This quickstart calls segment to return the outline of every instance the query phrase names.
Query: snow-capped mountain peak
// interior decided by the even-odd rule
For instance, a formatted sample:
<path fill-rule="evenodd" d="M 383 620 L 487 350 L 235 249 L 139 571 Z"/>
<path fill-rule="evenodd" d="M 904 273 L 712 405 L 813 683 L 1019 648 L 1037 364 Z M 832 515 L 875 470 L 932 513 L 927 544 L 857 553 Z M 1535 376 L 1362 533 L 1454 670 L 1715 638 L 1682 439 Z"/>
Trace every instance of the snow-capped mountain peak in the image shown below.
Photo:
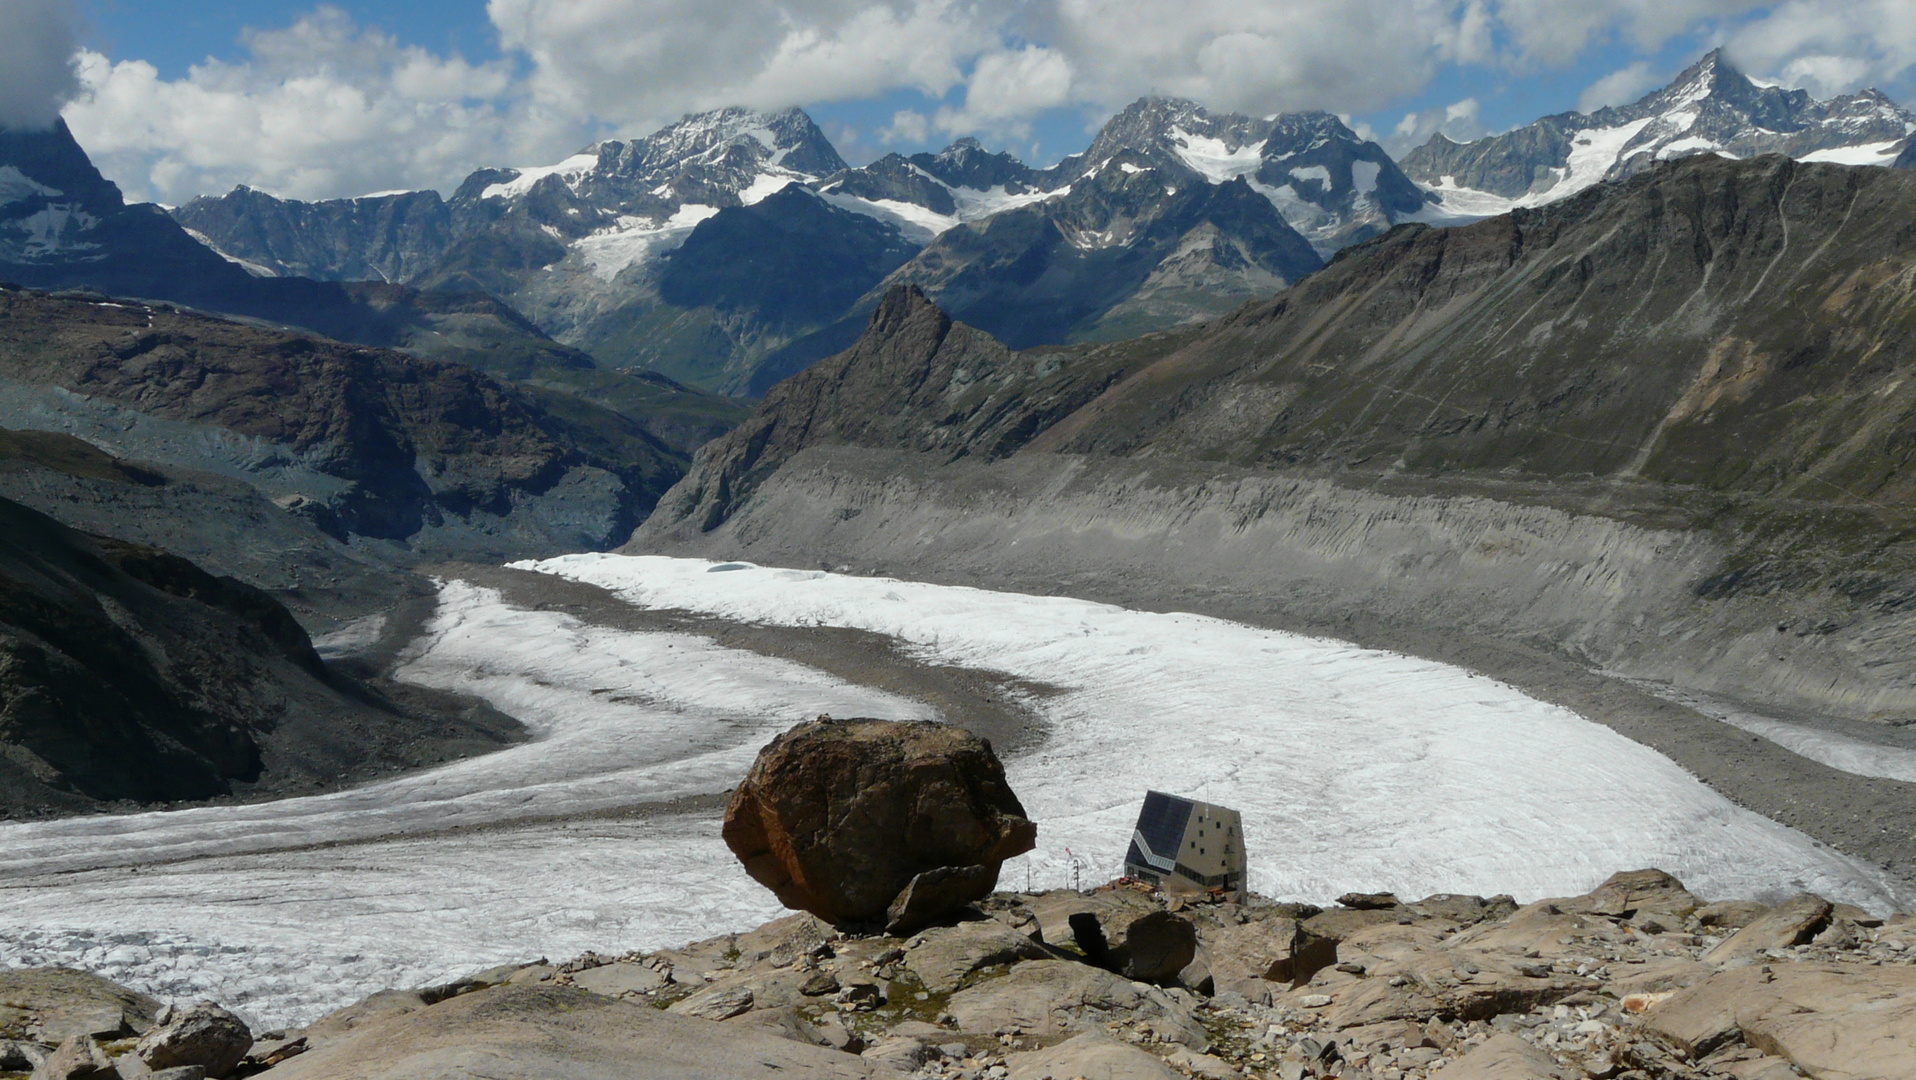
<path fill-rule="evenodd" d="M 1422 216 L 1439 222 L 1469 219 L 1557 201 L 1604 181 L 1624 178 L 1666 160 L 1704 152 L 1739 158 L 1779 152 L 1802 159 L 1850 164 L 1890 164 L 1916 129 L 1916 117 L 1873 88 L 1819 102 L 1804 90 L 1759 84 L 1742 73 L 1720 49 L 1694 62 L 1667 85 L 1627 105 L 1546 117 L 1524 128 L 1468 143 L 1457 143 L 1438 135 L 1403 157 L 1404 171 L 1441 200 Z"/>
<path fill-rule="evenodd" d="M 1086 151 L 1043 171 L 1034 170 L 1007 154 L 990 154 L 974 140 L 963 139 L 938 154 L 894 155 L 827 180 L 820 188 L 837 204 L 889 219 L 930 234 L 1036 200 L 1058 198 L 1115 167 L 1128 174 L 1158 170 L 1166 193 L 1200 184 L 1219 185 L 1242 179 L 1275 206 L 1283 218 L 1323 254 L 1386 228 L 1400 216 L 1416 211 L 1426 200 L 1377 143 L 1364 141 L 1333 115 L 1323 112 L 1278 114 L 1261 118 L 1234 113 L 1212 113 L 1193 101 L 1148 96 L 1132 103 L 1105 124 Z"/>

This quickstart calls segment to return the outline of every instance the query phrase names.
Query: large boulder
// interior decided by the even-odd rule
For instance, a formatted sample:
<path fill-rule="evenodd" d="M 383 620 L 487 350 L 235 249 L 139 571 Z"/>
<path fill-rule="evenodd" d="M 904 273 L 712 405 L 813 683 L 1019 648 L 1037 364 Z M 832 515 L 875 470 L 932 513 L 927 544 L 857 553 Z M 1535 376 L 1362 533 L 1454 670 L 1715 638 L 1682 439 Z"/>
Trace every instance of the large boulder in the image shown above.
<path fill-rule="evenodd" d="M 1003 768 L 987 741 L 947 724 L 819 718 L 779 736 L 763 750 L 728 804 L 722 836 L 753 878 L 770 888 L 783 903 L 839 925 L 880 920 L 909 887 L 912 891 L 889 920 L 904 931 L 906 921 L 922 925 L 963 904 L 990 894 L 1003 861 L 1033 848 L 1036 829 L 1006 782 Z M 953 874 L 948 868 L 982 868 Z"/>

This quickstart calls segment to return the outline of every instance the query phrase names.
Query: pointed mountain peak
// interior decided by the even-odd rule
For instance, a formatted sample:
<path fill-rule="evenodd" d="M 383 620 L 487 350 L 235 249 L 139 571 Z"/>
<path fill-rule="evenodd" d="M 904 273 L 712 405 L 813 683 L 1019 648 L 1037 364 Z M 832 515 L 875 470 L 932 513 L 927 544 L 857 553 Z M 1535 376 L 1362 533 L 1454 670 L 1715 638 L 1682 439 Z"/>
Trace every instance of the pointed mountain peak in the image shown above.
<path fill-rule="evenodd" d="M 909 328 L 916 330 L 921 327 L 930 330 L 934 337 L 941 339 L 950 325 L 950 318 L 917 284 L 902 284 L 893 286 L 885 292 L 874 311 L 864 336 L 867 341 L 877 343 L 893 337 Z"/>
<path fill-rule="evenodd" d="M 0 167 L 10 167 L 36 185 L 63 195 L 68 199 L 98 210 L 116 209 L 124 205 L 124 198 L 117 186 L 102 176 L 73 136 L 64 119 L 58 119 L 49 127 L 33 129 L 0 127 Z"/>
<path fill-rule="evenodd" d="M 1758 87 L 1739 70 L 1720 47 L 1704 55 L 1681 72 L 1665 87 L 1644 96 L 1628 108 L 1631 112 L 1646 114 L 1666 111 L 1712 98 L 1738 102 L 1747 102 L 1758 94 Z"/>

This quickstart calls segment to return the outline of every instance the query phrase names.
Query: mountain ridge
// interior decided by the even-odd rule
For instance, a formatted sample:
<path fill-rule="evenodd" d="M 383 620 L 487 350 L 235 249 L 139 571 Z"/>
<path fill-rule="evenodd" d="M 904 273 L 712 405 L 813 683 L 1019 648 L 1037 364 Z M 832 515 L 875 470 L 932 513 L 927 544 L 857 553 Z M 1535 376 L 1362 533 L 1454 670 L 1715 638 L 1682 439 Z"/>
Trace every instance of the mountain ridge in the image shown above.
<path fill-rule="evenodd" d="M 771 541 L 769 514 L 784 523 L 779 559 L 904 559 L 882 524 L 936 540 L 914 559 L 969 558 L 1016 542 L 1020 564 L 1048 557 L 1057 577 L 1103 572 L 1083 560 L 1159 565 L 1168 556 L 1132 548 L 1146 536 L 1215 565 L 1208 587 L 1232 596 L 1279 569 L 1232 545 L 1293 544 L 1284 603 L 1334 622 L 1356 601 L 1410 623 L 1437 617 L 1630 674 L 1857 719 L 1916 716 L 1916 674 L 1893 642 L 1916 641 L 1906 599 L 1916 595 L 1916 551 L 1907 544 L 1911 385 L 1916 339 L 1908 300 L 1916 274 L 1916 175 L 1900 170 L 1704 155 L 1666 164 L 1553 204 L 1451 229 L 1409 224 L 1354 248 L 1302 283 L 1214 322 L 1122 343 L 1010 350 L 976 330 L 928 332 L 943 320 L 923 294 L 894 291 L 858 346 L 782 384 L 737 431 L 706 446 L 627 547 L 749 558 Z M 1591 534 L 1589 557 L 1546 565 L 1550 534 Z M 1396 551 L 1414 533 L 1406 564 L 1355 564 Z M 1695 629 L 1696 646 L 1666 640 L 1657 626 Z"/>
<path fill-rule="evenodd" d="M 1439 133 L 1402 157 L 1404 170 L 1438 199 L 1437 221 L 1444 215 L 1479 217 L 1566 198 L 1594 184 L 1629 177 L 1665 159 L 1706 152 L 1739 158 L 1779 152 L 1799 159 L 1850 164 L 1891 164 L 1916 128 L 1916 117 L 1873 88 L 1819 102 L 1805 91 L 1758 85 L 1739 70 L 1719 48 L 1690 65 L 1670 83 L 1626 105 L 1551 115 L 1511 131 L 1460 144 Z"/>

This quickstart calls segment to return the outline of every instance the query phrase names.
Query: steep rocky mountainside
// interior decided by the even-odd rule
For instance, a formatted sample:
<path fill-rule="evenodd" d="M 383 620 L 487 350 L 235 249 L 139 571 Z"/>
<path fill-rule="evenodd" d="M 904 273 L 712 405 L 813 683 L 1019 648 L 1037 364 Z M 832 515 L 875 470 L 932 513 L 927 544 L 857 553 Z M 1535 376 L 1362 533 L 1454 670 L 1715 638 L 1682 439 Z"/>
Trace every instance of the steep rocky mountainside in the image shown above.
<path fill-rule="evenodd" d="M 1912 290 L 1916 177 L 1896 170 L 1708 157 L 1671 164 L 1549 207 L 1448 230 L 1408 225 L 1349 252 L 1303 283 L 1214 324 L 1113 345 L 1007 351 L 905 290 L 889 296 L 856 348 L 780 386 L 740 430 L 709 445 L 635 538 L 635 547 L 899 566 L 996 567 L 1001 574 L 1109 578 L 1115 566 L 1321 623 L 1354 617 L 1480 631 L 1637 674 L 1793 707 L 1896 722 L 1916 714 L 1916 668 L 1907 661 L 1916 555 L 1908 543 Z"/>
<path fill-rule="evenodd" d="M 845 309 L 918 250 L 887 223 L 831 205 L 803 185 L 792 184 L 752 204 L 722 208 L 694 228 L 670 257 L 636 263 L 611 278 L 561 264 L 533 281 L 514 297 L 534 316 L 595 355 L 617 357 L 635 369 L 736 394 L 757 393 L 766 356 L 838 319 Z"/>
<path fill-rule="evenodd" d="M 219 250 L 249 253 L 242 264 L 270 276 L 303 277 L 328 281 L 406 281 L 431 266 L 452 242 L 452 216 L 444 200 L 434 191 L 390 193 L 368 197 L 307 202 L 280 199 L 242 185 L 220 198 L 196 198 L 172 214 L 205 244 Z"/>
<path fill-rule="evenodd" d="M 1429 186 L 1440 203 L 1430 219 L 1479 217 L 1566 198 L 1599 182 L 1631 176 L 1667 159 L 1706 153 L 1741 159 L 1777 152 L 1802 160 L 1857 164 L 1892 164 L 1916 127 L 1916 116 L 1873 89 L 1818 102 L 1805 91 L 1758 85 L 1734 67 L 1720 49 L 1706 55 L 1667 86 L 1626 106 L 1549 116 L 1523 128 L 1459 145 L 1440 134 L 1403 157 L 1403 170 L 1420 184 Z"/>
<path fill-rule="evenodd" d="M 194 800 L 251 791 L 284 793 L 344 774 L 364 774 L 411 761 L 410 747 L 448 735 L 493 749 L 511 739 L 514 726 L 415 713 L 328 669 L 290 613 L 263 592 L 229 577 L 216 577 L 163 550 L 79 533 L 10 500 L 0 498 L 0 811 L 79 809 L 106 803 Z"/>
<path fill-rule="evenodd" d="M 0 293 L 0 427 L 65 430 L 125 457 L 240 479 L 338 539 L 374 543 L 393 554 L 488 557 L 601 547 L 630 529 L 681 470 L 683 458 L 616 413 L 571 397 L 503 386 L 468 367 L 239 324 L 174 309 L 14 290 Z"/>
<path fill-rule="evenodd" d="M 127 461 L 63 432 L 0 429 L 0 496 L 42 513 L 80 531 L 160 549 L 185 557 L 216 576 L 231 576 L 270 593 L 307 626 L 316 630 L 431 594 L 431 583 L 348 547 L 318 527 L 310 517 L 288 512 L 246 481 L 203 471 Z"/>

